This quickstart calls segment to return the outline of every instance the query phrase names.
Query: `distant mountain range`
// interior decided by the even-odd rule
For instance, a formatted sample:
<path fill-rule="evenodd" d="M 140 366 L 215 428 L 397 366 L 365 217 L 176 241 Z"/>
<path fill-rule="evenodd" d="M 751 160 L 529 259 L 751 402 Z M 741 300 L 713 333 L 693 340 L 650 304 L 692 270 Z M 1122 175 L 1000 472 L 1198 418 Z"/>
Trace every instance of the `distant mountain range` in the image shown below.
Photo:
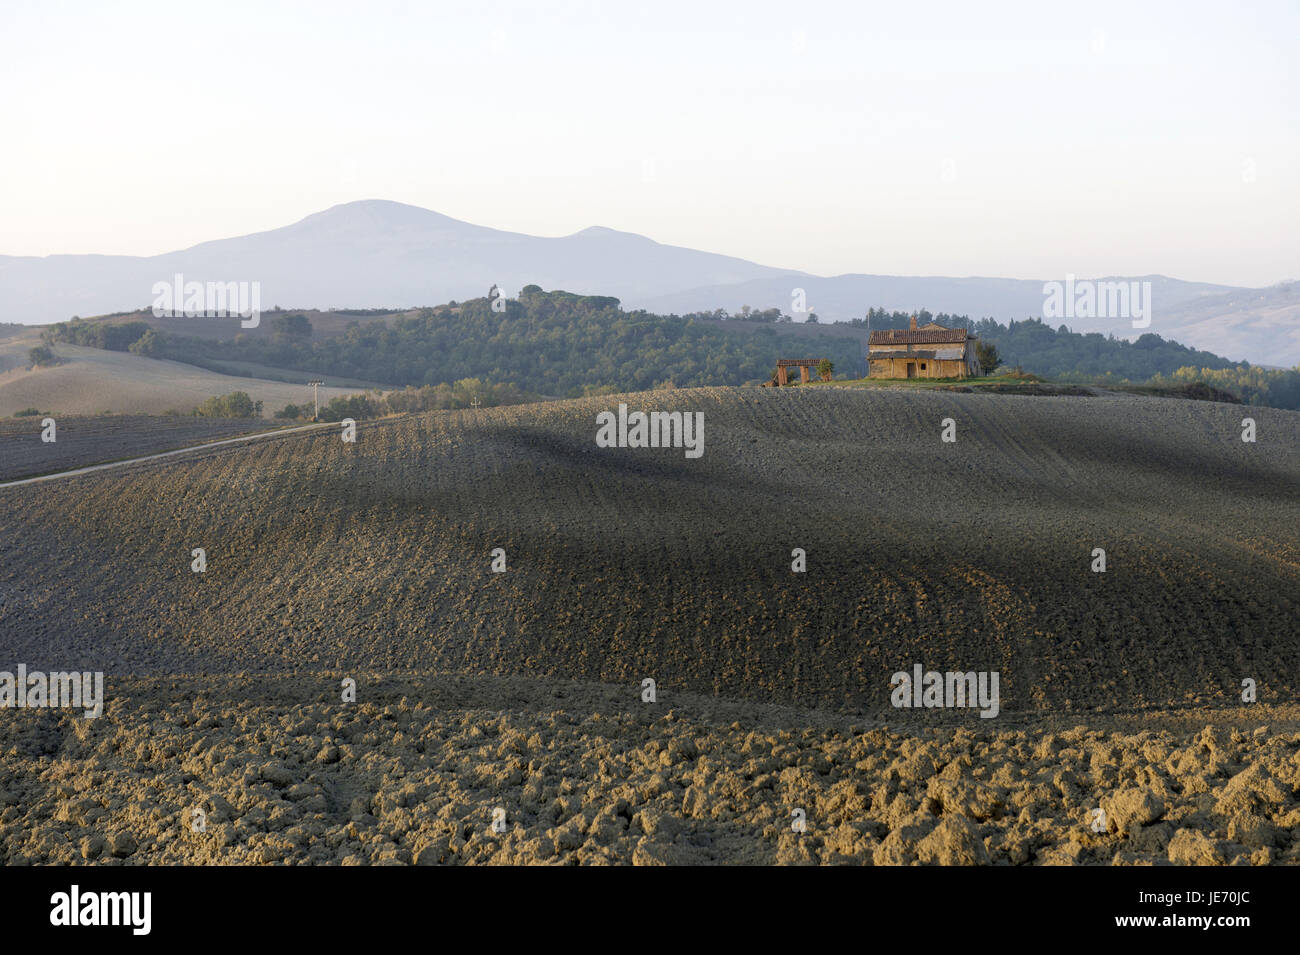
<path fill-rule="evenodd" d="M 429 305 L 485 295 L 494 283 L 513 295 L 524 285 L 619 297 L 625 308 L 644 308 L 657 313 L 778 308 L 790 314 L 794 289 L 803 289 L 808 305 L 822 320 L 837 321 L 863 315 L 868 307 L 960 313 L 1006 321 L 1044 315 L 1044 280 L 886 276 L 855 273 L 829 277 L 765 266 L 729 256 L 664 245 L 639 235 L 595 226 L 565 237 L 541 237 L 481 227 L 396 201 L 366 200 L 336 206 L 280 229 L 200 244 L 185 250 L 149 257 L 96 255 L 0 256 L 0 321 L 40 323 L 146 307 L 153 301 L 152 286 L 181 273 L 187 281 L 260 282 L 262 308 L 367 308 Z M 1234 359 L 1289 367 L 1300 363 L 1300 282 L 1255 289 L 1183 281 L 1159 275 L 1123 279 L 1152 282 L 1153 319 L 1149 327 L 1136 331 L 1127 319 L 1044 319 L 1080 331 L 1112 332 L 1127 338 L 1147 331 Z"/>

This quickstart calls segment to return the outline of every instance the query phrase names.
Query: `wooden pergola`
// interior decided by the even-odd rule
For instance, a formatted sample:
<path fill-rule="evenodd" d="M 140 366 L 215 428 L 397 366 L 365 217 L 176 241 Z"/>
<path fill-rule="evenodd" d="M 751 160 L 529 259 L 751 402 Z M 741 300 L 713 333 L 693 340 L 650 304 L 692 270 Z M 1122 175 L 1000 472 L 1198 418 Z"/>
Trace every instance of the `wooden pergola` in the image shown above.
<path fill-rule="evenodd" d="M 777 385 L 782 386 L 788 385 L 788 368 L 799 367 L 801 376 L 801 382 L 806 383 L 811 380 L 810 369 L 814 368 L 826 359 L 819 358 L 815 359 L 779 359 L 777 363 Z"/>

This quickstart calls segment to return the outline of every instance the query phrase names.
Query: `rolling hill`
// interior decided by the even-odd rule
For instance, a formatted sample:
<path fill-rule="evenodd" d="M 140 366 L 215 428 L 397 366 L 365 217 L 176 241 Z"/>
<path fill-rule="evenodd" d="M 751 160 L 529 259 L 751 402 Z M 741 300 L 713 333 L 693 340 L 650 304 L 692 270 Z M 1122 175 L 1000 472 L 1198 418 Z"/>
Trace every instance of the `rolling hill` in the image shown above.
<path fill-rule="evenodd" d="M 0 257 L 0 319 L 39 323 L 150 306 L 153 282 L 168 281 L 178 272 L 198 281 L 259 281 L 264 312 L 278 305 L 297 308 L 357 308 L 417 306 L 485 294 L 494 283 L 513 293 L 531 282 L 551 288 L 598 289 L 633 301 L 669 289 L 736 282 L 785 272 L 730 257 L 664 245 L 634 234 L 593 227 L 565 237 L 539 237 L 487 228 L 400 203 L 370 199 L 337 206 L 276 230 L 204 243 L 185 250 L 152 257 L 100 256 Z"/>
<path fill-rule="evenodd" d="M 1300 864 L 1296 615 L 1300 605 L 1300 413 L 1131 396 L 1032 397 L 827 387 L 788 389 L 705 388 L 409 416 L 362 424 L 355 446 L 325 428 L 0 491 L 0 658 L 37 668 L 105 670 L 104 715 L 87 721 L 79 710 L 13 709 L 0 724 L 0 859 L 15 864 L 849 863 L 883 865 Z M 641 410 L 704 412 L 705 455 L 691 461 L 678 449 L 597 448 L 594 416 L 622 402 Z M 914 665 L 1000 674 L 1000 712 L 894 708 L 890 681 Z M 1243 413 L 1257 417 L 1258 442 L 1239 440 Z M 207 573 L 190 571 L 191 548 L 207 548 Z M 1244 678 L 1257 681 L 1258 703 L 1241 703 Z M 793 548 L 807 549 L 807 572 L 791 572 Z M 945 417 L 957 424 L 956 444 L 938 437 Z M 1107 550 L 1106 572 L 1092 572 L 1096 546 Z M 491 571 L 495 547 L 505 549 L 506 571 Z"/>
<path fill-rule="evenodd" d="M 513 295 L 527 284 L 619 298 L 626 308 L 680 313 L 751 307 L 792 309 L 792 289 L 801 287 L 822 319 L 836 321 L 862 316 L 868 307 L 914 311 L 918 308 L 1009 321 L 1043 315 L 1043 281 L 996 278 L 848 274 L 828 277 L 752 263 L 738 258 L 658 243 L 644 236 L 595 226 L 563 237 L 540 237 L 482 227 L 394 201 L 366 200 L 336 206 L 275 230 L 203 243 L 191 248 L 150 257 L 79 255 L 36 257 L 0 256 L 0 320 L 39 323 L 149 307 L 154 284 L 182 273 L 188 281 L 259 281 L 262 308 L 406 308 L 482 296 L 494 283 Z M 1245 289 L 1153 276 L 1127 278 L 1152 282 L 1153 316 L 1149 331 L 1239 360 L 1290 366 L 1300 362 L 1299 304 L 1295 282 L 1266 289 Z M 1127 319 L 1066 319 L 1074 331 L 1110 333 L 1132 338 L 1138 334 Z M 1264 296 L 1274 303 L 1267 309 L 1241 308 L 1241 301 Z"/>
<path fill-rule="evenodd" d="M 36 329 L 24 333 L 0 340 L 0 417 L 30 408 L 62 414 L 97 414 L 108 411 L 120 414 L 162 414 L 171 410 L 186 413 L 209 397 L 242 391 L 263 402 L 266 418 L 290 403 L 309 404 L 313 391 L 306 385 L 219 373 L 178 362 L 141 357 L 134 354 L 59 343 L 56 354 L 65 362 L 52 367 L 31 368 L 26 353 L 40 341 Z M 321 404 L 333 397 L 357 393 L 360 387 L 321 387 Z"/>
<path fill-rule="evenodd" d="M 1300 414 L 1257 408 L 1258 443 L 1242 443 L 1240 407 L 1130 396 L 1030 397 L 884 390 L 712 388 L 403 417 L 364 425 L 355 447 L 330 434 L 285 438 L 42 487 L 4 490 L 0 584 L 10 594 L 0 618 L 0 650 L 34 664 L 75 663 L 116 673 L 415 669 L 636 683 L 649 675 L 673 690 L 890 715 L 889 676 L 911 665 L 1001 672 L 1004 711 L 1031 714 L 1230 704 L 1245 676 L 1258 680 L 1262 698 L 1292 697 L 1298 688 L 1294 623 L 1300 604 Z M 674 450 L 600 449 L 594 444 L 595 413 L 622 401 L 635 408 L 703 411 L 707 452 L 695 461 Z M 188 554 L 197 545 L 208 549 L 209 572 L 190 574 Z M 505 548 L 509 571 L 490 573 L 490 551 Z M 807 550 L 807 573 L 791 573 L 791 550 Z M 957 444 L 938 439 L 944 417 L 957 422 Z M 1089 570 L 1098 546 L 1108 553 L 1105 574 Z"/>

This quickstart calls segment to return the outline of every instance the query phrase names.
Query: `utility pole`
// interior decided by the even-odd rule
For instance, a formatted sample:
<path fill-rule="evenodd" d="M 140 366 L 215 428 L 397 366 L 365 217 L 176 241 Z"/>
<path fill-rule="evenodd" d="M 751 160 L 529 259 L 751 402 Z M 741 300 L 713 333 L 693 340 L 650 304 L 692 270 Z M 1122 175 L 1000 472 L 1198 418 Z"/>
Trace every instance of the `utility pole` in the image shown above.
<path fill-rule="evenodd" d="M 865 370 L 864 377 L 870 377 L 870 347 L 871 325 L 871 318 L 874 307 L 869 307 L 866 317 L 867 321 L 867 346 L 864 360 Z"/>
<path fill-rule="evenodd" d="M 317 421 L 319 418 L 319 405 L 318 388 L 323 382 L 319 380 L 314 380 L 307 383 L 313 387 L 315 411 L 313 421 Z"/>

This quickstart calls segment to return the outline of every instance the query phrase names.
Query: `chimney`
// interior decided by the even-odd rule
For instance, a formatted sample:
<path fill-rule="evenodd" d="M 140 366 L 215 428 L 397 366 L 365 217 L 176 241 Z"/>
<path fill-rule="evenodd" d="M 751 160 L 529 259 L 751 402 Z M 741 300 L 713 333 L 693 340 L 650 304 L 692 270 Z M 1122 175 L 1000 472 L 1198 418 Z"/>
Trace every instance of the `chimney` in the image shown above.
<path fill-rule="evenodd" d="M 917 319 L 916 315 L 912 315 L 910 321 L 910 330 L 917 331 Z"/>

